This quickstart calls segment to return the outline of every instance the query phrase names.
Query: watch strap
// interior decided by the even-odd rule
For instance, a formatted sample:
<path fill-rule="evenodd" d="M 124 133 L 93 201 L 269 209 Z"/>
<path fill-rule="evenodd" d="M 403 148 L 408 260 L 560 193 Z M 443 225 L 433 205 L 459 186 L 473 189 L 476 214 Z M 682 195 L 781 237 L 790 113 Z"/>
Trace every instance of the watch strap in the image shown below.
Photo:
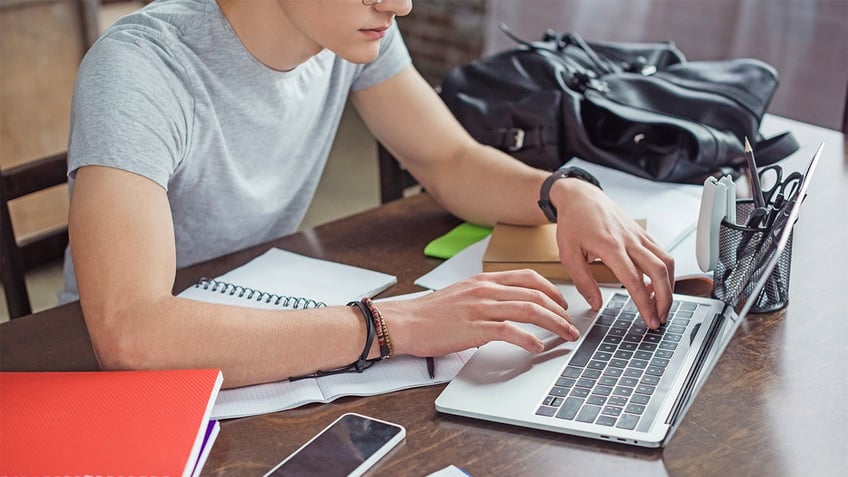
<path fill-rule="evenodd" d="M 562 166 L 551 174 L 543 183 L 540 192 L 540 198 L 538 204 L 548 220 L 552 223 L 557 223 L 557 210 L 550 200 L 550 191 L 553 185 L 557 180 L 572 177 L 580 179 L 590 183 L 596 186 L 601 190 L 602 188 L 598 180 L 591 174 L 582 168 L 571 166 Z"/>

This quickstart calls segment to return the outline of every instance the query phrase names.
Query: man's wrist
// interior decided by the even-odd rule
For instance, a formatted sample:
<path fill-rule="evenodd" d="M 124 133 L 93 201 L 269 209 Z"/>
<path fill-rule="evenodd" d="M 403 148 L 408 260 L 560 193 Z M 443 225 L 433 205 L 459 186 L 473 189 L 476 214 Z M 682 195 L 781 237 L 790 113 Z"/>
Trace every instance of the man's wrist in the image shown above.
<path fill-rule="evenodd" d="M 570 178 L 576 178 L 592 184 L 596 186 L 601 190 L 602 188 L 599 182 L 593 175 L 581 168 L 568 166 L 562 166 L 551 174 L 543 183 L 540 192 L 540 198 L 538 204 L 548 220 L 552 223 L 557 223 L 557 210 L 550 199 L 550 191 L 555 182 L 561 179 Z"/>

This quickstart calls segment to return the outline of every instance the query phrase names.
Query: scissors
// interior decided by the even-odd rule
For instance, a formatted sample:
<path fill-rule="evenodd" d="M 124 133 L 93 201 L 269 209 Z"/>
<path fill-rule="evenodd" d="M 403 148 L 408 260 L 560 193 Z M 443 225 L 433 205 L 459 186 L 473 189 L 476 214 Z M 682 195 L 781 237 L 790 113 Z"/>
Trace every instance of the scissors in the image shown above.
<path fill-rule="evenodd" d="M 783 170 L 781 166 L 774 164 L 761 168 L 758 172 L 761 188 L 766 205 L 774 204 L 780 207 L 775 201 L 781 202 L 786 199 L 790 199 L 798 189 L 804 177 L 800 172 L 793 172 L 784 178 L 783 175 Z"/>

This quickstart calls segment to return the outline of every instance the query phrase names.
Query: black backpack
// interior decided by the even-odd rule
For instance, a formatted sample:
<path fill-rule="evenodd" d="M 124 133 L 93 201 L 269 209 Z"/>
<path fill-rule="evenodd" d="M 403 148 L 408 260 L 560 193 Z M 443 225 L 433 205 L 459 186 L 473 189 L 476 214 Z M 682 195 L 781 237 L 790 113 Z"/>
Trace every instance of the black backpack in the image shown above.
<path fill-rule="evenodd" d="M 531 166 L 552 171 L 574 156 L 656 181 L 703 182 L 705 176 L 739 172 L 745 165 L 743 143 L 747 136 L 753 145 L 758 164 L 767 165 L 787 157 L 799 147 L 789 132 L 765 140 L 757 131 L 778 83 L 777 73 L 771 66 L 755 59 L 687 62 L 683 54 L 671 43 L 586 42 L 574 33 L 559 35 L 549 31 L 541 41 L 529 43 L 514 37 L 503 24 L 500 29 L 522 45 L 454 68 L 444 78 L 439 95 L 474 139 L 502 150 Z"/>

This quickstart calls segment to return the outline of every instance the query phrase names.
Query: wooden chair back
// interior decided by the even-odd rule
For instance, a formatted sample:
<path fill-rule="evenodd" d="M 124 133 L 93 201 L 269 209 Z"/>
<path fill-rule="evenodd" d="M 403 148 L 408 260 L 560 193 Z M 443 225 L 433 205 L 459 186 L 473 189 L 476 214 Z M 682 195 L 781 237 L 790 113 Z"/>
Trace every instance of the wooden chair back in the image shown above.
<path fill-rule="evenodd" d="M 71 97 L 78 67 L 84 54 L 99 34 L 97 18 L 98 0 L 0 0 L 0 228 L 0 273 L 10 318 L 15 318 L 32 312 L 23 276 L 26 271 L 41 264 L 61 258 L 67 242 L 67 220 L 68 200 L 65 153 L 69 132 Z"/>

